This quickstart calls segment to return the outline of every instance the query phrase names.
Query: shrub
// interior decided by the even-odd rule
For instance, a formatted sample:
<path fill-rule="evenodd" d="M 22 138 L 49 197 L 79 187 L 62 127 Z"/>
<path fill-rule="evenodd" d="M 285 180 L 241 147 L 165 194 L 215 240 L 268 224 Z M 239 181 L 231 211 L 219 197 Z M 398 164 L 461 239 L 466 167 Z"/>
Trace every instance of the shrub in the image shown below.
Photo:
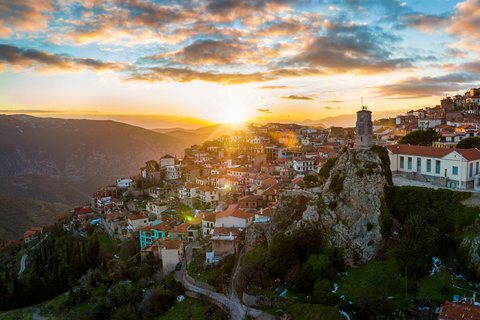
<path fill-rule="evenodd" d="M 331 201 L 328 206 L 329 209 L 333 211 L 335 211 L 338 205 L 336 201 Z"/>
<path fill-rule="evenodd" d="M 363 169 L 359 169 L 356 171 L 356 175 L 361 178 L 366 174 L 366 171 Z"/>
<path fill-rule="evenodd" d="M 335 197 L 339 197 L 339 196 L 343 189 L 343 185 L 345 178 L 340 172 L 334 172 L 332 175 L 330 184 L 329 188 Z"/>
<path fill-rule="evenodd" d="M 392 172 L 391 173 L 390 163 L 390 159 L 388 155 L 388 150 L 384 147 L 376 146 L 372 146 L 370 150 L 376 153 L 379 157 L 381 161 L 382 168 L 382 172 L 384 175 L 387 181 L 388 185 L 393 185 Z"/>
<path fill-rule="evenodd" d="M 321 168 L 318 175 L 319 175 L 321 181 L 324 182 L 327 180 L 330 174 L 330 172 L 334 166 L 336 162 L 337 158 L 335 157 L 331 157 L 333 158 L 328 159 L 325 163 Z"/>

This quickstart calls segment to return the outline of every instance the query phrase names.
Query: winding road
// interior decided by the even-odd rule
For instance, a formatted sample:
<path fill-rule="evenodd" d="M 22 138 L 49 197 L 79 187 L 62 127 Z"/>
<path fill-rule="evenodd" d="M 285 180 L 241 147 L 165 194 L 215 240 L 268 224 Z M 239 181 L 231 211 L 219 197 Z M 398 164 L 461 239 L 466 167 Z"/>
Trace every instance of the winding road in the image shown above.
<path fill-rule="evenodd" d="M 20 276 L 25 270 L 25 266 L 26 260 L 28 256 L 28 255 L 26 252 L 22 257 L 21 261 L 21 265 L 20 270 L 18 274 L 19 278 Z"/>
<path fill-rule="evenodd" d="M 241 303 L 238 297 L 236 289 L 236 282 L 238 278 L 239 266 L 238 262 L 228 290 L 230 298 L 221 293 L 212 292 L 212 291 L 198 287 L 187 280 L 186 276 L 187 266 L 184 259 L 181 271 L 175 271 L 175 279 L 181 282 L 187 290 L 204 296 L 212 303 L 214 303 L 222 309 L 228 312 L 229 318 L 231 320 L 242 320 L 246 318 L 247 314 L 252 317 L 262 320 L 273 320 L 277 318 L 260 310 L 254 309 L 246 306 Z M 191 261 L 191 257 L 192 245 L 188 245 L 186 251 L 187 261 Z"/>

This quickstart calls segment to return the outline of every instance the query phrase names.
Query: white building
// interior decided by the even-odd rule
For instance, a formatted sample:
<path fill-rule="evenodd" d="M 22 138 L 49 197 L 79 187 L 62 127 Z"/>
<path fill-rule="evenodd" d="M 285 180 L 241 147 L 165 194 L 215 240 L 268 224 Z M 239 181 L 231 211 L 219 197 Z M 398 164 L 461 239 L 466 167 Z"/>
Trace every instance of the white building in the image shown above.
<path fill-rule="evenodd" d="M 224 227 L 225 228 L 235 227 L 238 228 L 246 228 L 252 223 L 254 219 L 254 215 L 250 214 L 245 211 L 238 208 L 239 204 L 231 205 L 227 210 L 223 212 L 219 212 L 216 217 L 215 227 L 218 228 Z"/>
<path fill-rule="evenodd" d="M 166 179 L 169 180 L 173 180 L 180 179 L 181 177 L 181 166 L 179 165 L 169 165 L 167 166 L 166 167 Z"/>
<path fill-rule="evenodd" d="M 219 200 L 219 194 L 218 190 L 212 187 L 208 186 L 202 186 L 197 189 L 196 190 L 196 199 L 202 204 L 209 204 L 207 205 L 216 204 Z"/>
<path fill-rule="evenodd" d="M 149 213 L 154 214 L 158 216 L 160 216 L 162 212 L 163 212 L 169 209 L 168 203 L 161 201 L 148 201 L 146 205 L 146 209 Z"/>
<path fill-rule="evenodd" d="M 129 229 L 135 232 L 136 232 L 141 228 L 148 225 L 148 221 L 149 221 L 148 217 L 146 215 L 142 214 L 143 215 L 132 215 L 127 217 Z"/>
<path fill-rule="evenodd" d="M 474 187 L 474 176 L 480 172 L 480 150 L 474 148 L 470 149 L 456 149 L 415 146 L 400 144 L 402 145 L 391 145 L 387 146 L 391 164 L 391 169 L 393 173 L 400 173 L 407 174 L 411 172 L 417 172 L 429 180 L 434 180 L 440 178 L 447 178 L 446 185 L 449 187 L 461 189 L 470 189 Z"/>
<path fill-rule="evenodd" d="M 118 179 L 117 182 L 117 187 L 120 188 L 129 188 L 130 184 L 134 181 L 131 179 Z"/>
<path fill-rule="evenodd" d="M 304 174 L 302 175 L 315 171 L 315 167 L 316 161 L 313 159 L 305 157 L 306 158 L 297 158 L 293 160 L 293 169 L 299 174 Z"/>
<path fill-rule="evenodd" d="M 174 166 L 175 164 L 175 155 L 171 154 L 168 154 L 160 158 L 160 167 L 163 168 L 167 166 Z"/>

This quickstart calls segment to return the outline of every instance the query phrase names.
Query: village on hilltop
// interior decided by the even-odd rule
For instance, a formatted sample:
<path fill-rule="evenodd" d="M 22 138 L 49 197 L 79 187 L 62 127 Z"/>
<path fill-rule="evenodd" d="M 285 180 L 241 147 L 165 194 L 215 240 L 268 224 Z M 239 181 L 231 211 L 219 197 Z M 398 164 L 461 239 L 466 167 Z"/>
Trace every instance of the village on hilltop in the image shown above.
<path fill-rule="evenodd" d="M 104 228 L 111 240 L 118 244 L 133 238 L 140 248 L 142 260 L 151 259 L 160 260 L 165 275 L 182 268 L 188 245 L 195 258 L 199 258 L 205 266 L 216 266 L 228 255 L 237 253 L 243 242 L 245 231 L 250 225 L 268 223 L 278 203 L 281 194 L 300 192 L 314 186 L 321 167 L 343 148 L 369 149 L 374 145 L 383 146 L 387 149 L 393 174 L 414 182 L 429 183 L 433 186 L 465 190 L 480 190 L 480 152 L 477 148 L 465 149 L 452 148 L 463 138 L 478 136 L 480 117 L 480 89 L 472 89 L 464 95 L 444 98 L 439 106 L 411 111 L 395 118 L 372 120 L 372 112 L 365 107 L 358 111 L 356 127 L 349 128 L 333 127 L 329 128 L 273 123 L 259 126 L 247 125 L 217 139 L 186 148 L 182 158 L 169 154 L 147 161 L 138 175 L 130 178 L 119 178 L 116 183 L 94 192 L 90 204 L 72 209 L 73 221 L 63 227 L 78 226 L 80 231 L 90 228 Z M 396 143 L 408 133 L 419 129 L 436 131 L 439 138 L 432 147 Z M 25 233 L 24 241 L 29 242 L 42 234 L 43 228 L 33 228 Z"/>

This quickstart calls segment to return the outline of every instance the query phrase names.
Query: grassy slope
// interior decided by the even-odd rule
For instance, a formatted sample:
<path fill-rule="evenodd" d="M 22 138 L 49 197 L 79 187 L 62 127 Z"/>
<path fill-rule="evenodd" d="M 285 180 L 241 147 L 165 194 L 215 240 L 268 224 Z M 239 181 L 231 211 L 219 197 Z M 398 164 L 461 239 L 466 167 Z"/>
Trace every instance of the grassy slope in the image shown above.
<path fill-rule="evenodd" d="M 404 274 L 398 274 L 398 267 L 394 261 L 390 260 L 381 260 L 375 259 L 362 266 L 348 270 L 347 274 L 338 283 L 339 287 L 336 293 L 346 301 L 350 301 L 357 305 L 360 301 L 368 299 L 372 301 L 382 301 L 385 303 L 389 303 L 392 308 L 396 307 L 403 308 L 405 305 L 405 281 Z M 411 292 L 407 292 L 407 303 L 410 308 L 414 300 L 423 300 L 427 297 L 433 302 L 439 304 L 452 299 L 454 294 L 458 294 L 462 295 L 466 292 L 471 296 L 470 290 L 476 290 L 476 288 L 470 286 L 467 282 L 456 278 L 443 267 L 433 275 L 428 275 L 418 283 L 419 289 L 415 293 Z"/>
<path fill-rule="evenodd" d="M 219 311 L 209 317 L 205 317 L 206 311 L 213 305 L 191 298 L 187 297 L 184 301 L 176 303 L 169 311 L 154 319 L 159 320 L 196 320 L 215 319 L 216 315 Z M 56 306 L 66 299 L 66 295 L 62 294 L 56 298 L 46 302 L 28 308 L 20 309 L 9 312 L 0 312 L 0 318 L 5 320 L 16 319 L 32 319 L 32 316 L 35 311 L 34 308 L 41 309 L 41 315 L 49 319 L 55 319 L 55 317 L 48 315 L 50 314 L 49 310 L 55 310 Z M 88 305 L 82 305 L 71 308 L 75 314 L 69 314 L 69 318 L 78 314 L 78 319 L 82 319 L 81 313 L 85 311 L 91 307 Z M 57 309 L 54 313 L 58 312 Z"/>
<path fill-rule="evenodd" d="M 194 320 L 215 319 L 215 315 L 208 317 L 205 316 L 206 311 L 213 305 L 191 298 L 187 297 L 184 301 L 178 302 L 166 313 L 155 319 L 160 320 Z"/>

